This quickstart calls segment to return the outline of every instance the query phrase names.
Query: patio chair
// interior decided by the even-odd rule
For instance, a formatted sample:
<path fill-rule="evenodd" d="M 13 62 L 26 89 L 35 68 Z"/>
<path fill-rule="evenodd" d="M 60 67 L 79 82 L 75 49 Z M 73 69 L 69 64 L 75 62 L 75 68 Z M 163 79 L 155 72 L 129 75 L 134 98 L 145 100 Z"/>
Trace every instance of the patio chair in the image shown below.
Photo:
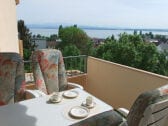
<path fill-rule="evenodd" d="M 164 85 L 166 86 L 163 86 L 154 90 L 148 91 L 141 94 L 139 96 L 135 101 L 130 110 L 130 111 L 124 108 L 120 108 L 117 110 L 113 110 L 100 115 L 94 116 L 78 123 L 77 123 L 72 126 L 79 126 L 83 125 L 92 126 L 168 126 L 168 85 Z"/>
<path fill-rule="evenodd" d="M 24 99 L 24 86 L 25 88 L 24 74 L 23 63 L 21 58 L 19 54 L 15 53 L 2 53 L 1 51 L 0 56 L 0 106 L 8 104 L 15 103 L 16 102 Z"/>
<path fill-rule="evenodd" d="M 53 93 L 53 92 L 57 92 L 65 90 L 71 88 L 79 88 L 83 89 L 83 87 L 77 84 L 67 82 L 66 69 L 65 71 L 64 63 L 61 51 L 54 49 L 40 49 L 36 51 L 35 50 L 32 56 L 33 70 L 33 72 L 35 83 L 37 90 L 34 90 L 34 92 L 40 96 Z M 38 98 L 38 95 L 37 96 Z"/>
<path fill-rule="evenodd" d="M 129 111 L 123 108 L 120 108 L 116 111 L 119 112 L 121 116 L 122 114 L 121 118 L 122 118 L 125 120 L 120 126 L 158 126 L 168 126 L 168 85 L 164 85 L 166 86 L 163 86 L 154 90 L 148 91 L 141 94 L 139 96 L 135 101 L 133 105 Z"/>

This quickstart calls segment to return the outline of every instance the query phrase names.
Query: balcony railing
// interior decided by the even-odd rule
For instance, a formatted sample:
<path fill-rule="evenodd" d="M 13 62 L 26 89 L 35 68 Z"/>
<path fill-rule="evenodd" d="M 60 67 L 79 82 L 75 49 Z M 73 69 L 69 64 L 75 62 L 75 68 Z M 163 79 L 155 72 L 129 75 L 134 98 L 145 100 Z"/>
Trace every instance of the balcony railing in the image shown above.
<path fill-rule="evenodd" d="M 66 71 L 68 76 L 78 75 L 80 74 L 87 73 L 87 56 L 85 55 L 80 55 L 78 56 L 70 56 L 64 57 L 64 62 Z M 32 61 L 30 60 L 28 61 L 24 61 L 25 74 L 26 73 L 32 73 Z"/>
<path fill-rule="evenodd" d="M 72 56 L 64 57 L 64 59 L 65 67 L 67 71 L 67 75 L 70 76 L 77 75 L 85 73 L 87 73 L 87 56 L 85 55 L 80 55 L 78 56 Z"/>

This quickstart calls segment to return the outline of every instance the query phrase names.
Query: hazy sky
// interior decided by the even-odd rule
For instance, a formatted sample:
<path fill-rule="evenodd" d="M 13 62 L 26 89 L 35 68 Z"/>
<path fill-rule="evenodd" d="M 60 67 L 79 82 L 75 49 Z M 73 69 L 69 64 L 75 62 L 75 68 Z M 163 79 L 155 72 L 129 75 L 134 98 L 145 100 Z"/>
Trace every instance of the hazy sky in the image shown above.
<path fill-rule="evenodd" d="M 84 25 L 95 26 L 118 27 L 141 28 L 168 28 L 168 0 L 20 0 L 20 4 L 17 7 L 17 13 L 18 19 L 24 19 L 26 24 L 33 24 L 54 23 L 61 24 L 65 23 L 70 24 Z"/>

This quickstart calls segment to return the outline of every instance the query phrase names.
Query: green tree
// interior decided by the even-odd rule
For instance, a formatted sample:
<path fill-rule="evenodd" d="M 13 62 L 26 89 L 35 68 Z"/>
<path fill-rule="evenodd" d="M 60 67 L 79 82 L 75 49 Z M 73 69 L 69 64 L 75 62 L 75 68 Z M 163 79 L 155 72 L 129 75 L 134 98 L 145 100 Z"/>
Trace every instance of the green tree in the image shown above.
<path fill-rule="evenodd" d="M 80 55 L 80 50 L 74 45 L 68 45 L 70 46 L 66 46 L 62 52 L 63 56 L 76 56 Z"/>
<path fill-rule="evenodd" d="M 73 26 L 77 28 L 77 24 L 73 24 L 75 25 Z"/>
<path fill-rule="evenodd" d="M 154 38 L 161 42 L 165 42 L 163 43 L 167 42 L 166 36 L 164 35 L 155 35 Z"/>
<path fill-rule="evenodd" d="M 134 30 L 133 34 L 136 35 L 137 35 L 137 30 Z"/>
<path fill-rule="evenodd" d="M 63 27 L 64 26 L 60 25 L 58 31 L 58 37 L 61 38 L 62 31 Z"/>
<path fill-rule="evenodd" d="M 19 20 L 18 23 L 18 27 L 19 39 L 23 40 L 23 46 L 24 60 L 29 60 L 29 58 L 31 54 L 31 53 L 34 49 L 36 46 L 35 44 L 31 39 L 32 34 L 31 33 L 27 27 L 26 26 L 23 20 Z"/>
<path fill-rule="evenodd" d="M 66 58 L 64 59 L 66 64 L 65 65 L 66 69 L 69 70 L 73 70 L 77 69 L 83 71 L 84 68 L 83 63 L 84 62 L 83 59 L 79 58 L 81 57 L 77 57 L 72 59 Z M 64 57 L 69 56 L 76 56 L 80 55 L 80 50 L 74 45 L 68 45 L 70 46 L 66 46 L 62 52 Z"/>
<path fill-rule="evenodd" d="M 151 32 L 149 32 L 149 35 L 152 40 L 154 37 L 153 33 Z"/>
<path fill-rule="evenodd" d="M 142 30 L 140 30 L 139 35 L 142 36 Z"/>
<path fill-rule="evenodd" d="M 75 45 L 80 51 L 81 54 L 86 54 L 91 53 L 87 51 L 91 51 L 91 46 L 90 48 L 91 44 L 92 46 L 90 38 L 87 35 L 84 31 L 79 28 L 78 28 L 75 26 L 67 27 L 63 28 L 60 26 L 59 32 L 59 36 L 62 41 L 59 46 L 59 48 L 63 49 L 62 50 L 67 46 L 71 45 Z"/>
<path fill-rule="evenodd" d="M 42 37 L 41 34 L 36 34 L 38 35 L 35 37 L 40 38 Z"/>
<path fill-rule="evenodd" d="M 56 41 L 58 39 L 58 35 L 57 34 L 53 34 L 51 35 L 49 36 L 51 37 L 47 37 L 47 41 Z"/>
<path fill-rule="evenodd" d="M 111 37 L 111 40 L 115 40 L 115 36 L 113 34 Z"/>
<path fill-rule="evenodd" d="M 119 39 L 117 40 L 110 39 L 106 39 L 105 44 L 102 45 L 97 48 L 96 53 L 96 57 L 100 58 L 114 62 L 129 66 L 153 72 L 160 74 L 167 75 L 168 70 L 168 66 L 167 64 L 168 62 L 166 58 L 166 55 L 157 51 L 157 49 L 155 45 L 151 43 L 144 43 L 140 35 L 129 35 L 125 33 L 123 34 L 121 34 Z"/>
<path fill-rule="evenodd" d="M 167 75 L 168 77 L 168 62 L 167 58 L 168 58 L 167 52 L 161 52 L 159 55 L 158 69 L 158 72 L 156 72 L 163 75 Z"/>

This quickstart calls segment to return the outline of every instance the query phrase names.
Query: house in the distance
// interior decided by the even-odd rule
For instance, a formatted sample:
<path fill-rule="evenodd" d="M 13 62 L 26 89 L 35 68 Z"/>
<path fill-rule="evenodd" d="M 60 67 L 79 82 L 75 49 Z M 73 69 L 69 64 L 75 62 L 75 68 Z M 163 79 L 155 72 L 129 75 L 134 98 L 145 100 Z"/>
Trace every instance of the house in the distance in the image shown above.
<path fill-rule="evenodd" d="M 168 51 L 168 42 L 164 42 L 160 43 L 157 47 L 159 51 L 165 51 L 163 50 L 167 51 L 166 50 Z"/>
<path fill-rule="evenodd" d="M 35 50 L 40 49 L 45 49 L 47 46 L 46 42 L 47 44 L 47 42 L 45 38 L 41 38 L 35 37 L 37 38 L 32 38 L 32 40 L 35 44 L 36 46 Z"/>
<path fill-rule="evenodd" d="M 47 41 L 46 46 L 46 48 L 55 48 L 60 44 L 61 40 L 59 39 L 52 41 Z"/>
<path fill-rule="evenodd" d="M 99 45 L 104 43 L 105 39 L 99 38 L 94 38 L 90 39 L 92 40 L 94 44 L 94 47 L 100 46 Z"/>

